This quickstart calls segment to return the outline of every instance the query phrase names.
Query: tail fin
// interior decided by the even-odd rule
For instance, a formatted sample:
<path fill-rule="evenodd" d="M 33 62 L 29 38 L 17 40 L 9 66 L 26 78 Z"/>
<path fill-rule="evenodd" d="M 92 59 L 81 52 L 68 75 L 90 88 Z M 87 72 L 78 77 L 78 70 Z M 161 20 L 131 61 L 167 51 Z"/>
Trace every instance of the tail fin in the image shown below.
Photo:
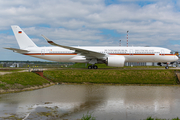
<path fill-rule="evenodd" d="M 36 45 L 26 34 L 19 26 L 13 25 L 15 26 L 11 26 L 12 29 L 14 33 L 16 39 L 20 48 L 20 49 L 24 49 L 28 47 L 38 47 Z"/>

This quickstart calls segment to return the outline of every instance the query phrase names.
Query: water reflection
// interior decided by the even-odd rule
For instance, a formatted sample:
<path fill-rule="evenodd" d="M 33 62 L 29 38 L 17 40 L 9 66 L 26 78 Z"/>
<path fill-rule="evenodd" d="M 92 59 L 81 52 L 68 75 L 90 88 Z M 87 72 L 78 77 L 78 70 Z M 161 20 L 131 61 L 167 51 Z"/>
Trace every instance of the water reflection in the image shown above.
<path fill-rule="evenodd" d="M 90 113 L 93 112 L 93 115 L 98 119 L 107 120 L 112 119 L 114 120 L 119 119 L 125 120 L 138 119 L 136 120 L 144 119 L 150 116 L 156 118 L 171 118 L 180 117 L 179 110 L 180 112 L 180 87 L 174 86 L 129 86 L 107 85 L 56 85 L 51 87 L 38 90 L 19 93 L 8 94 L 0 95 L 0 117 L 7 117 L 11 115 L 15 115 L 16 117 L 29 119 L 32 118 L 44 119 L 57 117 L 59 119 L 79 119 L 85 114 L 89 111 Z M 46 113 L 51 113 L 48 117 Z"/>

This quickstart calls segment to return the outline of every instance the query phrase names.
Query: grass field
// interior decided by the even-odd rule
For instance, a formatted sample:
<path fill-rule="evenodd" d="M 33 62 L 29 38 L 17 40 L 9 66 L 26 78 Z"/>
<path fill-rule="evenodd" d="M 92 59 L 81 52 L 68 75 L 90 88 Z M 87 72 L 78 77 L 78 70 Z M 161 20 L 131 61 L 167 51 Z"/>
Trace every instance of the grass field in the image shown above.
<path fill-rule="evenodd" d="M 56 70 L 46 71 L 44 72 L 47 78 L 51 79 L 54 82 L 58 82 L 77 83 L 85 83 L 83 82 L 91 83 L 95 83 L 99 84 L 104 83 L 104 84 L 108 83 L 117 84 L 163 84 L 176 85 L 177 83 L 177 78 L 174 70 L 135 70 L 111 69 L 100 69 L 96 70 L 80 69 L 64 69 L 60 70 Z"/>
<path fill-rule="evenodd" d="M 42 85 L 50 82 L 45 79 L 41 77 L 40 76 L 33 73 L 27 72 L 17 72 L 15 73 L 8 74 L 2 75 L 0 75 L 0 89 L 6 89 L 4 90 L 11 89 L 21 89 L 34 86 Z"/>
<path fill-rule="evenodd" d="M 175 72 L 177 72 L 176 70 L 154 69 L 148 69 L 142 68 L 138 69 L 130 68 L 119 68 L 111 69 L 113 68 L 96 69 L 98 70 L 90 69 L 92 70 L 86 69 L 70 69 L 66 68 L 68 69 L 54 69 L 46 71 L 44 71 L 44 76 L 51 80 L 55 83 L 57 82 L 60 83 L 77 83 L 81 84 L 84 83 L 105 84 L 120 84 L 124 85 L 129 84 L 147 84 L 152 85 L 150 84 L 157 85 L 178 85 L 177 80 L 178 82 Z M 8 74 L 2 75 L 0 75 L 0 90 L 18 89 L 22 89 L 35 86 L 40 86 L 45 84 L 50 83 L 50 82 L 34 73 L 28 72 L 19 72 L 15 70 L 14 72 Z"/>
<path fill-rule="evenodd" d="M 134 67 L 129 66 L 125 66 L 121 68 L 122 69 L 131 68 L 129 69 L 138 68 L 144 68 L 142 69 L 149 68 L 163 68 L 164 70 L 165 66 L 132 66 Z M 91 64 L 81 63 L 76 63 L 70 66 L 67 67 L 69 68 L 86 68 Z M 105 64 L 95 64 L 99 67 L 97 68 L 113 68 L 116 69 L 114 68 L 120 69 L 118 67 L 110 67 Z"/>

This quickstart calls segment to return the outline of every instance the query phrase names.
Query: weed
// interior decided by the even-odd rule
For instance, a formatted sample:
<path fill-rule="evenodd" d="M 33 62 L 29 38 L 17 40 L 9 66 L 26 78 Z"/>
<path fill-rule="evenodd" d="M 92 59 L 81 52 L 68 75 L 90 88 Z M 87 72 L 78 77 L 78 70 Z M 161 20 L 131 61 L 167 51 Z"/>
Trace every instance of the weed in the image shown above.
<path fill-rule="evenodd" d="M 154 120 L 154 118 L 150 117 L 149 117 L 145 120 Z"/>
<path fill-rule="evenodd" d="M 88 111 L 86 115 L 83 114 L 83 118 L 82 116 L 81 120 L 96 120 L 96 118 L 94 117 L 92 117 L 92 113 L 88 114 L 90 113 Z"/>
<path fill-rule="evenodd" d="M 173 120 L 180 120 L 178 117 L 176 118 L 171 119 Z"/>
<path fill-rule="evenodd" d="M 155 119 L 151 117 L 149 117 L 145 120 L 171 120 L 169 119 L 163 119 L 157 118 Z M 170 119 L 173 120 L 180 120 L 177 116 L 177 118 Z"/>

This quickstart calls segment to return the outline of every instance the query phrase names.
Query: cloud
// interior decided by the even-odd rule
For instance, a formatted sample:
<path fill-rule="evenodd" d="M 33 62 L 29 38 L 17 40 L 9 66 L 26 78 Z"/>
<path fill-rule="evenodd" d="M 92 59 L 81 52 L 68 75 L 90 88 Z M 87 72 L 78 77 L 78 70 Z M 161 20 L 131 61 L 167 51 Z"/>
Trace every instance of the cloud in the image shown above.
<path fill-rule="evenodd" d="M 175 42 L 179 40 L 180 36 L 179 32 L 180 30 L 180 14 L 178 6 L 180 6 L 180 1 L 175 1 L 177 2 L 166 0 L 147 0 L 145 1 L 139 0 L 119 0 L 111 4 L 104 4 L 107 2 L 104 0 L 50 0 L 33 0 L 29 1 L 21 0 L 16 1 L 10 0 L 0 0 L 0 33 L 1 47 L 7 46 L 13 46 L 18 47 L 16 42 L 12 34 L 5 33 L 5 31 L 10 30 L 10 25 L 18 25 L 33 39 L 35 43 L 41 46 L 48 45 L 44 39 L 39 35 L 43 34 L 58 43 L 61 43 L 65 45 L 117 45 L 119 39 L 126 42 L 126 31 L 129 30 L 129 45 L 140 45 L 159 46 L 171 48 L 176 45 Z M 112 37 L 109 37 L 109 35 L 102 34 L 102 29 L 113 30 L 120 34 L 120 38 L 114 37 L 112 32 Z M 145 4 L 141 5 L 142 1 Z M 174 43 L 169 41 L 175 41 Z"/>

